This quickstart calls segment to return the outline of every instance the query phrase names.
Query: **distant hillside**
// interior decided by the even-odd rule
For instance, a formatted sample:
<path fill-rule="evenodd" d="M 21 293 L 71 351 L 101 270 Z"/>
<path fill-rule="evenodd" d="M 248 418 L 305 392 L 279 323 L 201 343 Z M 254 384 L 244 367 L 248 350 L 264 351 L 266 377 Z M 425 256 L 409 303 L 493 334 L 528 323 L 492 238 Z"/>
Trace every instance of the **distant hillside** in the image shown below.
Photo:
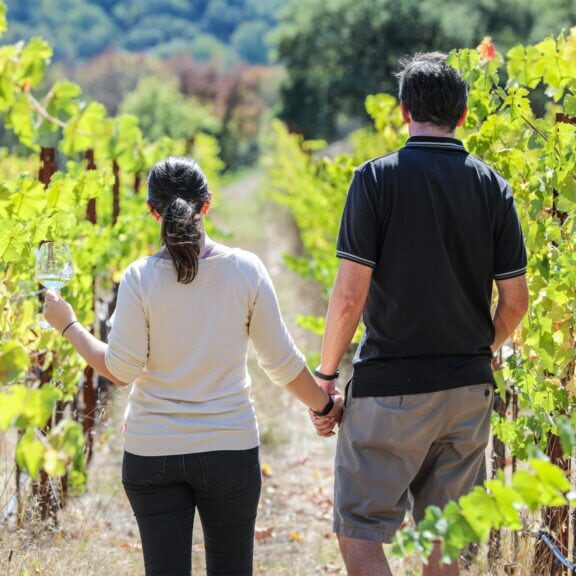
<path fill-rule="evenodd" d="M 199 60 L 216 59 L 228 64 L 241 60 L 252 63 L 265 63 L 269 61 L 269 48 L 265 36 L 276 26 L 278 13 L 286 0 L 7 0 L 9 24 L 9 31 L 2 41 L 11 42 L 39 35 L 47 39 L 53 47 L 56 59 L 64 60 L 85 59 L 110 49 L 123 49 L 129 51 L 144 51 L 163 57 L 184 51 Z"/>

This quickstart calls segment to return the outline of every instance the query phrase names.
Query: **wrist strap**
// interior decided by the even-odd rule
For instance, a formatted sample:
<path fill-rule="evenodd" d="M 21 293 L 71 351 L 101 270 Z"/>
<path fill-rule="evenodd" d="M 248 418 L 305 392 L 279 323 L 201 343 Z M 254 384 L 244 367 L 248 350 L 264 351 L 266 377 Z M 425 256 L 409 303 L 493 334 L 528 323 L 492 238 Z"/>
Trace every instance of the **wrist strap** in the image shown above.
<path fill-rule="evenodd" d="M 327 375 L 323 373 L 317 368 L 314 372 L 314 376 L 322 380 L 329 381 L 335 380 L 339 377 L 340 373 L 338 369 L 336 370 L 334 374 L 328 375 Z"/>
<path fill-rule="evenodd" d="M 312 411 L 315 415 L 319 417 L 323 417 L 329 414 L 332 410 L 334 406 L 334 402 L 333 398 L 330 394 L 329 396 L 329 400 L 325 407 L 324 407 L 322 411 L 316 411 L 312 410 Z"/>
<path fill-rule="evenodd" d="M 77 320 L 75 320 L 71 322 L 63 329 L 62 334 L 63 337 L 65 333 L 73 324 L 80 322 Z"/>

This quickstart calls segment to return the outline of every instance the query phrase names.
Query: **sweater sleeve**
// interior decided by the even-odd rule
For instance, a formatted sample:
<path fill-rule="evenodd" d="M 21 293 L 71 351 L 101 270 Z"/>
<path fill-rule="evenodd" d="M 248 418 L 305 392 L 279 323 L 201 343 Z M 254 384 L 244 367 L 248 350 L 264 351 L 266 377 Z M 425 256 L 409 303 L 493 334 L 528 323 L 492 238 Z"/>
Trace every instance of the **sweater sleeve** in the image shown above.
<path fill-rule="evenodd" d="M 105 358 L 106 367 L 115 377 L 124 382 L 131 383 L 140 375 L 144 368 L 148 356 L 149 342 L 148 320 L 146 316 L 141 294 L 137 269 L 129 267 L 126 271 L 120 283 L 116 308 L 111 320 L 112 327 L 108 340 L 108 347 Z"/>
<path fill-rule="evenodd" d="M 296 346 L 283 321 L 272 281 L 264 265 L 258 259 L 259 283 L 249 323 L 249 335 L 253 343 L 259 364 L 265 371 L 275 385 L 284 386 L 294 380 L 306 365 L 305 358 Z"/>

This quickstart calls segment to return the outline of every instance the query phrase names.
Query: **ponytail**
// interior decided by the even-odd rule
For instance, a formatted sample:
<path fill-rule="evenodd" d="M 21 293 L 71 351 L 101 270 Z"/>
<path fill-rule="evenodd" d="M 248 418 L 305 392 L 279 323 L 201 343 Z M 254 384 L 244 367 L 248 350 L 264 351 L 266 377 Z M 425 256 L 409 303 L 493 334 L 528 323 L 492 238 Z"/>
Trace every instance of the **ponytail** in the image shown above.
<path fill-rule="evenodd" d="M 162 219 L 161 240 L 166 247 L 171 256 L 176 269 L 178 282 L 186 284 L 192 282 L 198 273 L 198 261 L 200 252 L 203 229 L 201 215 L 194 212 L 193 206 L 181 198 L 176 197 L 167 207 Z"/>
<path fill-rule="evenodd" d="M 168 251 L 176 269 L 178 282 L 186 284 L 192 282 L 198 273 L 198 263 L 204 230 L 201 211 L 204 203 L 210 200 L 210 194 L 206 177 L 196 162 L 190 158 L 180 157 L 170 157 L 157 163 L 152 169 L 148 178 L 148 201 L 162 217 L 161 241 Z"/>

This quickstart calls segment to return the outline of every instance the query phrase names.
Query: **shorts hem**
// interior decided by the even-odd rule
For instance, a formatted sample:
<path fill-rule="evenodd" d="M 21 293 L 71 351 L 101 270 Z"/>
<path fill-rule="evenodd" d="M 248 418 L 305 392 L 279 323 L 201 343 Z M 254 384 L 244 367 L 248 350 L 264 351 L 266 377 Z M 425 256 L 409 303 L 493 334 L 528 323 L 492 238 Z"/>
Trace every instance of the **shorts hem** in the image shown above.
<path fill-rule="evenodd" d="M 397 530 L 377 530 L 355 526 L 345 525 L 335 521 L 333 524 L 333 530 L 336 534 L 355 539 L 374 541 L 384 544 L 390 544 L 393 540 Z"/>

